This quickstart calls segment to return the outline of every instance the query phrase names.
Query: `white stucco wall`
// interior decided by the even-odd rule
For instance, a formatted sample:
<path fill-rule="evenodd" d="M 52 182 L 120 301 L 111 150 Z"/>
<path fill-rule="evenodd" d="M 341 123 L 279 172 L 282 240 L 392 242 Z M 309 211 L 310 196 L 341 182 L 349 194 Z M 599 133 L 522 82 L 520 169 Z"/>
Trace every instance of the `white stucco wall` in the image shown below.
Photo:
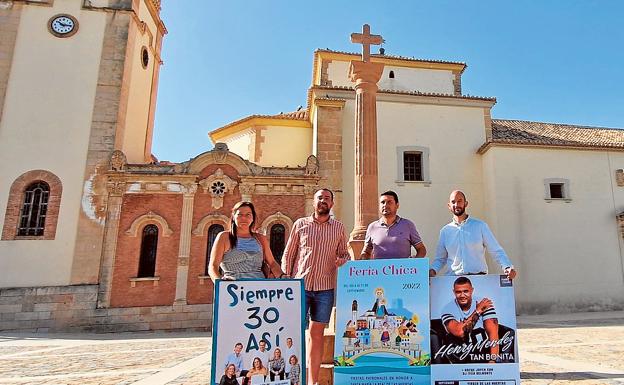
<path fill-rule="evenodd" d="M 252 129 L 250 129 L 228 136 L 219 140 L 219 141 L 227 144 L 229 151 L 230 151 L 238 155 L 244 159 L 251 159 L 250 146 L 252 138 L 252 135 L 256 135 Z"/>
<path fill-rule="evenodd" d="M 616 186 L 614 179 L 616 169 L 624 163 L 624 154 L 595 151 L 561 150 L 493 147 L 484 154 L 484 166 L 488 196 L 488 217 L 490 225 L 520 271 L 516 286 L 518 302 L 522 311 L 550 310 L 561 311 L 581 307 L 608 308 L 615 303 L 624 303 L 624 273 L 621 247 L 622 243 L 615 216 L 624 209 L 624 188 Z M 569 180 L 571 201 L 545 201 L 544 182 L 545 178 L 564 178 Z"/>
<path fill-rule="evenodd" d="M 386 65 L 378 85 L 379 89 L 405 91 L 417 91 L 427 93 L 431 93 L 454 94 L 454 89 L 453 82 L 454 76 L 451 70 L 438 70 L 414 68 Z M 336 86 L 353 87 L 353 82 L 348 78 L 350 62 L 333 60 L 328 66 L 328 79 L 332 82 L 332 86 Z M 389 78 L 390 71 L 393 71 L 395 76 L 393 79 Z"/>
<path fill-rule="evenodd" d="M 427 255 L 433 258 L 440 228 L 451 219 L 446 205 L 451 190 L 458 188 L 465 190 L 470 200 L 470 212 L 477 217 L 484 217 L 482 162 L 476 151 L 485 139 L 483 108 L 418 104 L 412 103 L 377 102 L 378 126 L 378 152 L 379 192 L 394 190 L 399 195 L 400 203 L 399 214 L 414 221 L 429 251 Z M 354 160 L 354 101 L 348 101 L 344 109 L 343 122 L 343 189 L 344 197 L 343 218 L 349 232 L 353 227 Z M 430 156 L 430 183 L 414 182 L 397 183 L 397 146 L 419 146 L 428 148 Z"/>
<path fill-rule="evenodd" d="M 102 12 L 81 11 L 79 1 L 55 1 L 53 7 L 31 6 L 25 5 L 21 16 L 0 129 L 0 218 L 4 218 L 10 186 L 17 177 L 30 170 L 41 169 L 47 170 L 60 177 L 63 187 L 56 238 L 52 240 L 28 240 L 0 241 L 0 287 L 68 284 L 75 242 L 77 221 L 82 193 L 84 172 L 106 15 Z M 70 13 L 78 19 L 80 26 L 78 33 L 68 38 L 56 38 L 48 32 L 47 24 L 50 17 L 59 13 Z M 0 232 L 4 222 L 0 220 Z"/>
<path fill-rule="evenodd" d="M 267 167 L 274 166 L 283 167 L 288 166 L 293 167 L 298 166 L 305 166 L 307 158 L 311 153 L 312 129 L 308 127 L 268 126 L 262 130 L 262 136 L 265 140 L 260 144 L 261 154 L 256 164 Z"/>
<path fill-rule="evenodd" d="M 146 33 L 137 32 L 133 50 L 133 57 L 129 58 L 131 65 L 130 81 L 128 85 L 128 101 L 122 150 L 125 154 L 129 163 L 144 163 L 145 146 L 149 117 L 149 111 L 152 79 L 156 60 L 153 53 L 155 47 L 157 31 L 156 26 L 145 4 L 142 0 L 139 7 L 139 18 L 146 23 Z M 149 61 L 147 68 L 143 68 L 141 61 L 141 50 L 144 46 L 148 48 L 149 56 Z M 137 28 L 132 21 L 132 28 Z M 150 32 L 153 37 L 150 43 Z"/>

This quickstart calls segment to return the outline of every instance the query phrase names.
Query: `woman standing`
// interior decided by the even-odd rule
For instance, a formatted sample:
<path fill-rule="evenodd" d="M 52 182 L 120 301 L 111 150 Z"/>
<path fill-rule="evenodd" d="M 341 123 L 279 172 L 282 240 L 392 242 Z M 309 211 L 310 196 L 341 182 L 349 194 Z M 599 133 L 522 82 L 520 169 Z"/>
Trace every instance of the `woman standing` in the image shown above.
<path fill-rule="evenodd" d="M 229 232 L 224 231 L 218 234 L 210 255 L 209 274 L 213 282 L 217 279 L 234 280 L 244 278 L 265 278 L 262 269 L 263 262 L 267 264 L 275 276 L 280 278 L 284 276 L 280 267 L 274 259 L 267 238 L 263 235 L 256 232 L 254 227 L 257 219 L 255 209 L 252 203 L 243 201 L 236 204 L 232 209 Z M 219 271 L 219 267 L 223 272 L 223 277 Z"/>

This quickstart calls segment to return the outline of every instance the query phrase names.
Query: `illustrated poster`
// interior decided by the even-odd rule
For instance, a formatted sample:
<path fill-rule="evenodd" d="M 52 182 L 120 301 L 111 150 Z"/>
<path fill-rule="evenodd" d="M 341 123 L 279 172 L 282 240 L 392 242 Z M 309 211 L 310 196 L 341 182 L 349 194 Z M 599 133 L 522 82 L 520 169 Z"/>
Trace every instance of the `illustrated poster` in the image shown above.
<path fill-rule="evenodd" d="M 305 385 L 305 357 L 303 281 L 292 279 L 262 279 L 258 280 L 245 279 L 236 281 L 218 280 L 215 285 L 215 294 L 213 326 L 211 384 L 215 385 L 219 383 L 230 363 L 234 363 L 235 371 L 239 384 L 262 385 L 290 385 L 289 374 L 298 370 L 300 374 L 298 385 Z M 262 373 L 262 368 L 267 368 L 266 376 L 254 373 Z M 275 372 L 271 374 L 272 364 Z M 255 365 L 255 370 L 248 376 Z M 284 360 L 282 366 L 280 358 Z"/>
<path fill-rule="evenodd" d="M 338 269 L 338 277 L 336 307 L 336 332 L 334 356 L 334 384 L 347 385 L 417 385 L 430 384 L 429 311 L 428 259 L 421 258 L 351 261 Z"/>
<path fill-rule="evenodd" d="M 432 385 L 520 385 L 519 362 L 517 352 L 515 302 L 512 282 L 503 275 L 473 275 L 469 276 L 442 276 L 431 279 L 431 367 Z"/>

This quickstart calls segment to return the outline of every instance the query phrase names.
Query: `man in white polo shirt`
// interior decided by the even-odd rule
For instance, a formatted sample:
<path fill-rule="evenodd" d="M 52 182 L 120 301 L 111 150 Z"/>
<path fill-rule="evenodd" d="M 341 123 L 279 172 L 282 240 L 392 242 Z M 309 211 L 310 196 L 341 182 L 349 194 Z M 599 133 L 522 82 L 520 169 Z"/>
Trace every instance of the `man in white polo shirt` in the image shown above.
<path fill-rule="evenodd" d="M 499 264 L 502 270 L 510 279 L 514 279 L 517 274 L 507 255 L 494 236 L 486 223 L 478 219 L 469 216 L 465 211 L 468 206 L 468 202 L 463 191 L 455 190 L 450 195 L 448 207 L 453 215 L 453 220 L 441 229 L 435 257 L 430 267 L 429 276 L 435 276 L 450 261 L 448 275 L 488 274 L 488 269 L 485 259 L 485 250 Z"/>

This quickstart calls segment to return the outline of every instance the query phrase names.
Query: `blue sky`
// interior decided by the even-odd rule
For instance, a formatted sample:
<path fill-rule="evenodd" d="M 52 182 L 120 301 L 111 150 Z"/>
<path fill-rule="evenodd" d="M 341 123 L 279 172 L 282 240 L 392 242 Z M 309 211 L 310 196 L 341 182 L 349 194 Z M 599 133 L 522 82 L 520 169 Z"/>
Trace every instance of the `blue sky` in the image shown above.
<path fill-rule="evenodd" d="M 164 38 L 153 147 L 153 153 L 161 160 L 184 161 L 212 148 L 207 132 L 250 114 L 273 114 L 290 111 L 306 103 L 306 93 L 311 81 L 313 51 L 318 48 L 359 52 L 360 47 L 349 42 L 350 33 L 360 31 L 364 23 L 370 24 L 372 33 L 384 35 L 386 54 L 426 59 L 460 61 L 468 64 L 462 79 L 463 94 L 495 97 L 499 100 L 493 110 L 493 117 L 624 128 L 624 26 L 624 2 L 619 0 L 589 1 L 564 0 L 534 1 L 447 1 L 443 0 L 395 1 L 329 1 L 239 0 L 223 1 L 201 0 L 163 0 L 161 15 L 169 32 Z"/>

